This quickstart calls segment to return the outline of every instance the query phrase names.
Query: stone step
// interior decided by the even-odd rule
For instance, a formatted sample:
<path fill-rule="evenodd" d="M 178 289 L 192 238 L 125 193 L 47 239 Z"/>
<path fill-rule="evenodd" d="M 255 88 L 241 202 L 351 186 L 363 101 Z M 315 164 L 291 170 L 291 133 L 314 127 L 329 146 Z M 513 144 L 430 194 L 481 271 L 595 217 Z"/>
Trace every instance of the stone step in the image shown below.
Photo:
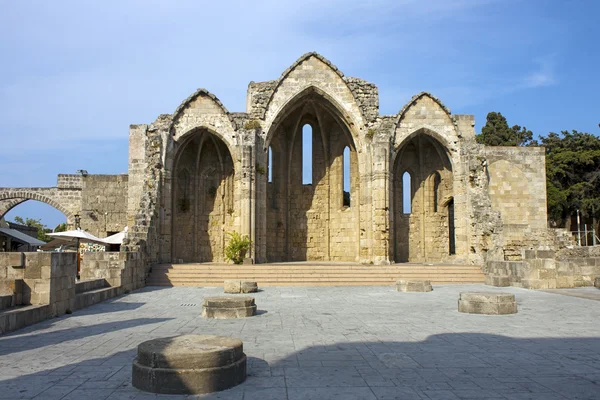
<path fill-rule="evenodd" d="M 239 265 L 209 263 L 207 264 L 164 264 L 153 266 L 151 275 L 147 278 L 147 285 L 172 286 L 223 286 L 223 281 L 233 279 L 258 281 L 259 286 L 322 286 L 393 285 L 398 279 L 411 280 L 429 280 L 434 284 L 483 283 L 486 278 L 479 265 L 435 265 L 407 264 L 378 266 L 357 264 L 301 263 L 271 264 Z"/>
<path fill-rule="evenodd" d="M 374 282 L 370 281 L 356 282 L 352 282 L 342 281 L 338 282 L 324 281 L 319 282 L 307 281 L 279 281 L 277 282 L 259 282 L 259 287 L 276 287 L 299 286 L 304 286 L 308 287 L 313 286 L 393 286 L 395 282 Z M 168 281 L 166 282 L 147 282 L 147 286 L 179 286 L 202 287 L 223 287 L 223 282 L 207 282 L 195 281 L 173 282 Z M 431 284 L 436 285 L 474 284 L 481 283 L 483 282 L 479 280 L 473 281 L 447 281 L 442 280 L 438 281 L 431 281 Z"/>
<path fill-rule="evenodd" d="M 251 278 L 293 278 L 297 279 L 310 278 L 330 278 L 334 277 L 347 279 L 354 278 L 360 279 L 364 278 L 387 279 L 393 279 L 400 276 L 411 277 L 437 277 L 441 275 L 445 276 L 468 277 L 478 278 L 485 275 L 477 273 L 453 273 L 447 272 L 443 274 L 419 273 L 379 274 L 372 273 L 370 274 L 363 273 L 349 274 L 344 274 L 322 273 L 317 272 L 313 273 L 291 273 L 286 274 L 282 273 L 272 274 L 262 273 L 230 274 L 182 273 L 157 274 L 153 276 L 165 276 L 170 279 L 175 278 L 183 279 L 196 278 L 206 278 L 217 277 L 225 279 L 239 279 L 241 280 Z"/>

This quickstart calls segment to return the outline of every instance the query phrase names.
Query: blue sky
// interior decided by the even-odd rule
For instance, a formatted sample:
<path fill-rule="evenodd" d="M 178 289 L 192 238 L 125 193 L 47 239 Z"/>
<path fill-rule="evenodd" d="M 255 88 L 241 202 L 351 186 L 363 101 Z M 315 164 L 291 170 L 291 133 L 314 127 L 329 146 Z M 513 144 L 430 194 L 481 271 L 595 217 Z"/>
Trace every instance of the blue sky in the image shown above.
<path fill-rule="evenodd" d="M 230 111 L 244 111 L 246 89 L 249 82 L 276 79 L 296 58 L 309 51 L 317 51 L 337 65 L 346 75 L 359 77 L 379 85 L 381 114 L 396 114 L 414 93 L 429 91 L 438 97 L 455 113 L 474 114 L 479 132 L 489 111 L 503 112 L 510 124 L 525 125 L 536 134 L 573 129 L 599 134 L 600 50 L 600 3 L 595 1 L 509 0 L 378 0 L 230 1 L 212 2 L 196 1 L 34 1 L 4 1 L 0 7 L 0 103 L 0 187 L 55 186 L 57 174 L 86 169 L 90 173 L 127 173 L 128 125 L 152 122 L 160 113 L 172 113 L 184 98 L 202 86 L 218 96 Z M 8 217 L 18 215 L 42 219 L 51 227 L 65 219 L 61 213 L 49 207 L 30 201 L 13 209 Z"/>

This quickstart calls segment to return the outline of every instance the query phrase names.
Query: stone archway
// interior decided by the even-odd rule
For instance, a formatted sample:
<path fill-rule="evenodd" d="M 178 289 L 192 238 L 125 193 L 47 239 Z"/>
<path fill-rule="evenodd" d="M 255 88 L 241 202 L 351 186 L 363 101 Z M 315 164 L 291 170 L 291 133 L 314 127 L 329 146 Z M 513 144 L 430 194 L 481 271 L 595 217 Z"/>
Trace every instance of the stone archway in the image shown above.
<path fill-rule="evenodd" d="M 257 177 L 265 181 L 266 193 L 265 199 L 266 221 L 266 258 L 269 262 L 294 261 L 359 261 L 359 178 L 358 157 L 353 135 L 336 107 L 316 90 L 307 90 L 284 107 L 275 119 L 277 123 L 270 130 L 267 136 L 264 159 L 268 159 L 267 152 L 271 147 L 271 182 L 267 182 L 269 173 Z M 345 178 L 349 181 L 349 196 L 344 203 L 344 151 L 349 148 L 350 176 Z M 303 177 L 305 163 L 310 163 L 313 172 Z M 312 138 L 303 138 L 306 127 L 310 128 Z M 309 144 L 313 151 L 303 149 Z"/>
<path fill-rule="evenodd" d="M 70 200 L 68 195 L 63 196 L 57 188 L 41 188 L 39 189 L 31 189 L 27 190 L 19 189 L 0 189 L 0 218 L 3 218 L 11 209 L 29 200 L 35 200 L 47 204 L 63 213 L 67 219 L 67 224 L 74 224 L 74 214 L 80 209 L 80 192 L 77 191 L 78 197 L 73 204 L 72 196 Z M 65 205 L 63 202 L 70 203 Z"/>
<path fill-rule="evenodd" d="M 224 247 L 226 240 L 226 232 L 233 231 L 234 221 L 234 167 L 231 155 L 225 143 L 215 135 L 204 129 L 200 129 L 187 135 L 175 158 L 172 174 L 172 234 L 172 257 L 174 261 L 193 262 L 203 262 L 224 261 Z"/>
<path fill-rule="evenodd" d="M 452 165 L 444 146 L 431 135 L 422 132 L 412 136 L 401 145 L 397 153 L 392 172 L 392 199 L 393 211 L 390 215 L 393 232 L 393 253 L 395 262 L 428 262 L 445 260 L 455 252 L 454 226 L 453 177 Z"/>

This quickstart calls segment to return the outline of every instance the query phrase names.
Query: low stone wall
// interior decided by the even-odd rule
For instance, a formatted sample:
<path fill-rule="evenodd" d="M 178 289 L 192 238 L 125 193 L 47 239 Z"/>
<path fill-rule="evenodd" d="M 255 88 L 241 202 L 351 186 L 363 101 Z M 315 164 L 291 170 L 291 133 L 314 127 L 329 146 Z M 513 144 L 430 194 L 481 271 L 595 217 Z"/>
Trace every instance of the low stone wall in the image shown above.
<path fill-rule="evenodd" d="M 523 250 L 523 261 L 491 261 L 486 263 L 484 270 L 486 277 L 486 283 L 495 286 L 514 286 L 533 289 L 569 288 L 578 287 L 593 286 L 595 278 L 600 275 L 600 246 L 566 248 L 556 252 L 549 250 Z"/>
<path fill-rule="evenodd" d="M 104 288 L 108 286 L 108 283 L 103 279 L 93 279 L 91 280 L 83 280 L 76 283 L 76 294 L 78 294 Z"/>
<path fill-rule="evenodd" d="M 146 268 L 137 252 L 100 252 L 96 253 L 85 253 L 82 260 L 81 267 L 81 280 L 104 279 L 112 287 L 121 287 L 123 291 L 131 291 L 145 286 L 146 272 Z"/>
<path fill-rule="evenodd" d="M 76 253 L 16 253 L 0 253 L 0 288 L 14 297 L 11 306 L 24 305 L 30 305 L 34 307 L 24 307 L 3 311 L 0 320 L 0 332 L 5 332 L 25 326 L 45 319 L 64 314 L 69 310 L 73 309 L 75 295 Z"/>

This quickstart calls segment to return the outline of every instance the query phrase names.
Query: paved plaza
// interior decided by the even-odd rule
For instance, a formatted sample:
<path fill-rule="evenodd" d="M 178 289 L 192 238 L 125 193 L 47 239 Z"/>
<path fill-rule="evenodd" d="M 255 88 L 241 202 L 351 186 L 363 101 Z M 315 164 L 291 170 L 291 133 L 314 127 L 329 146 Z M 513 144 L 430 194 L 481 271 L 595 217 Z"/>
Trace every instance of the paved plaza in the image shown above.
<path fill-rule="evenodd" d="M 399 293 L 392 287 L 267 287 L 254 295 L 259 311 L 256 317 L 233 320 L 204 319 L 200 317 L 203 297 L 222 294 L 222 288 L 177 287 L 173 288 L 148 287 L 65 316 L 46 321 L 0 337 L 0 399 L 7 399 L 185 399 L 349 399 L 512 399 L 600 399 L 600 302 L 592 299 L 514 288 L 497 288 L 481 285 L 435 286 L 431 293 Z M 131 365 L 138 343 L 153 338 L 172 336 L 185 333 L 211 334 L 237 337 L 243 340 L 248 360 L 248 378 L 246 382 L 228 391 L 202 396 L 155 395 L 139 391 L 131 386 Z M 457 313 L 457 302 L 459 291 L 507 291 L 516 295 L 519 311 L 516 315 L 490 316 Z M 593 292 L 599 289 L 589 288 L 580 290 Z"/>

